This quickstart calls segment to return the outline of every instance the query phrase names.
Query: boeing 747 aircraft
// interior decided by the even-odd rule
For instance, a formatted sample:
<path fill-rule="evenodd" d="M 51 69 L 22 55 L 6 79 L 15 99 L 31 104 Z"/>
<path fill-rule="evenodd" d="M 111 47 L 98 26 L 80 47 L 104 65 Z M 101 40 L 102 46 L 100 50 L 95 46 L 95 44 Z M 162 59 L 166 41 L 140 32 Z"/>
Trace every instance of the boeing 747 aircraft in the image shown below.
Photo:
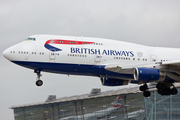
<path fill-rule="evenodd" d="M 174 95 L 178 93 L 178 92 L 173 83 L 180 82 L 180 49 L 176 48 L 154 47 L 147 46 L 131 43 L 114 40 L 97 38 L 81 37 L 68 36 L 46 35 L 33 35 L 28 38 L 22 42 L 11 47 L 7 49 L 3 52 L 3 56 L 12 62 L 21 66 L 29 68 L 34 70 L 37 75 L 36 85 L 40 86 L 44 83 L 40 79 L 42 71 L 47 72 L 63 74 L 81 75 L 90 76 L 95 76 L 100 78 L 102 85 L 107 86 L 116 86 L 127 85 L 128 83 L 143 84 L 139 89 L 142 91 L 145 97 L 149 97 L 150 93 L 148 89 L 147 83 L 152 82 L 156 82 L 157 84 L 158 93 L 162 95 Z"/>

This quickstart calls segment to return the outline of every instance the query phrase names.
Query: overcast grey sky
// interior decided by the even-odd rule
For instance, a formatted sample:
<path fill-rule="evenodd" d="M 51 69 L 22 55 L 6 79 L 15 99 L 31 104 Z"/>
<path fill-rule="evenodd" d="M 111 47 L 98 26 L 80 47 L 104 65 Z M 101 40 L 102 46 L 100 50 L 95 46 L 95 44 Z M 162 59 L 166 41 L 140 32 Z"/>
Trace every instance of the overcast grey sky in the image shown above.
<path fill-rule="evenodd" d="M 141 0 L 93 0 L 89 1 L 81 0 L 8 0 L 0 0 L 0 42 L 1 40 L 0 48 L 0 52 L 14 44 L 22 41 L 32 34 L 55 34 L 59 35 L 95 37 L 107 38 L 153 46 L 175 47 L 180 48 L 180 6 L 180 1 L 176 0 L 171 1 L 167 0 L 153 0 L 149 1 Z M 121 88 L 119 87 L 105 87 L 101 86 L 99 78 L 78 76 L 71 76 L 57 74 L 43 73 L 42 79 L 45 84 L 41 87 L 35 86 L 36 76 L 33 71 L 16 65 L 8 61 L 1 55 L 0 58 L 0 112 L 0 120 L 14 120 L 13 111 L 8 108 L 14 105 L 20 105 L 30 103 L 45 101 L 48 95 L 52 94 L 57 95 L 57 98 L 79 94 L 89 93 L 92 88 L 100 88 L 104 91 L 107 90 Z"/>

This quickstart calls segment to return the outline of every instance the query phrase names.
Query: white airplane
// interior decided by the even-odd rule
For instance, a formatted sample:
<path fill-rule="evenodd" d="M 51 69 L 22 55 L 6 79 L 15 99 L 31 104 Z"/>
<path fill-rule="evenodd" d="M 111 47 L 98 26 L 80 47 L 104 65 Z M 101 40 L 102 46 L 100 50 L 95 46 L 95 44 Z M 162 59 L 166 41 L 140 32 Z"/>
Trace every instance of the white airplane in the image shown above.
<path fill-rule="evenodd" d="M 129 83 L 143 84 L 140 89 L 145 97 L 151 96 L 146 83 L 152 82 L 156 82 L 158 84 L 156 85 L 159 94 L 164 95 L 177 94 L 178 92 L 173 83 L 180 82 L 180 49 L 176 48 L 152 47 L 131 43 L 113 40 L 96 38 L 80 37 L 68 36 L 46 35 L 33 35 L 28 38 L 22 42 L 11 47 L 7 49 L 3 52 L 3 56 L 12 62 L 21 66 L 33 69 L 36 74 L 37 72 L 37 78 L 36 85 L 40 86 L 44 83 L 40 79 L 41 75 L 41 71 L 54 73 L 78 75 L 93 76 L 99 77 L 103 85 L 108 86 L 117 86 L 126 85 Z"/>
<path fill-rule="evenodd" d="M 95 120 L 98 119 L 102 119 L 106 117 L 111 115 L 111 113 L 112 113 L 122 108 L 123 108 L 122 99 L 122 98 L 123 97 L 119 96 L 114 100 L 115 101 L 111 103 L 111 106 L 105 109 L 93 112 L 93 113 L 84 114 L 82 117 L 82 115 L 74 116 L 70 116 L 59 119 L 62 120 L 76 120 L 78 117 L 78 120 L 82 120 L 80 119 L 87 120 L 93 120 L 91 119 Z"/>

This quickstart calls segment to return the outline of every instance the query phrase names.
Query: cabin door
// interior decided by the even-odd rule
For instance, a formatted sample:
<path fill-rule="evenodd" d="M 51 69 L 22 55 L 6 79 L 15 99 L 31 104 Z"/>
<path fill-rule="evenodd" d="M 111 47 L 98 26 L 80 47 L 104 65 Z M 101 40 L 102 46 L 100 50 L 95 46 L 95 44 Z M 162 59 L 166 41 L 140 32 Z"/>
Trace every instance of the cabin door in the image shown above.
<path fill-rule="evenodd" d="M 96 54 L 95 53 L 94 58 L 95 63 L 100 63 L 101 61 L 101 55 Z"/>
<path fill-rule="evenodd" d="M 49 55 L 49 59 L 51 60 L 55 60 L 56 58 L 56 51 L 54 50 L 50 50 Z"/>
<path fill-rule="evenodd" d="M 157 60 L 157 56 L 155 55 L 151 55 L 151 62 L 156 62 Z"/>

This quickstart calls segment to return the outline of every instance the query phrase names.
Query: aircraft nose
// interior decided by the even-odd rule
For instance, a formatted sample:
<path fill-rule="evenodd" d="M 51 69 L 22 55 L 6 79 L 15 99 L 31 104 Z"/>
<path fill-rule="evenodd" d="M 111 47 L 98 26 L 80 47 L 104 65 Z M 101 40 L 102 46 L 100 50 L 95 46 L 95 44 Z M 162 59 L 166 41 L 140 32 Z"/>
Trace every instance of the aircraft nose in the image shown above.
<path fill-rule="evenodd" d="M 4 50 L 2 54 L 3 54 L 3 55 L 6 59 L 10 60 L 10 55 L 9 57 L 10 52 L 9 49 L 5 49 L 7 50 Z"/>

